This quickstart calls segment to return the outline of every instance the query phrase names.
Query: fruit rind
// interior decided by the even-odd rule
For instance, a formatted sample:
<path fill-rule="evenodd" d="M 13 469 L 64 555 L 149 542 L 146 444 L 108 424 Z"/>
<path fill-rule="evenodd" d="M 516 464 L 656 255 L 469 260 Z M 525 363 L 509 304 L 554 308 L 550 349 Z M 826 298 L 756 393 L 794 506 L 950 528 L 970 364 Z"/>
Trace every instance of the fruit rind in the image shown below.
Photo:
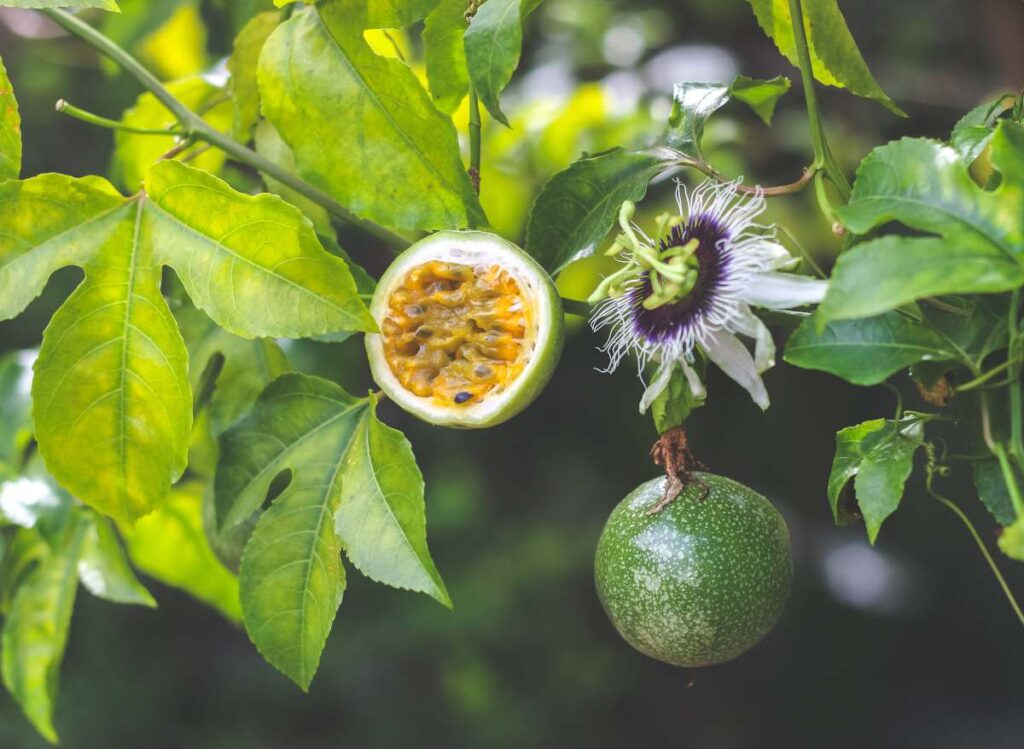
<path fill-rule="evenodd" d="M 551 278 L 539 264 L 517 246 L 493 234 L 476 231 L 442 231 L 417 242 L 396 258 L 380 279 L 370 307 L 371 314 L 380 326 L 387 313 L 389 295 L 414 266 L 434 260 L 474 265 L 497 260 L 534 299 L 537 330 L 533 354 L 522 372 L 505 391 L 477 404 L 459 407 L 441 405 L 407 391 L 392 371 L 384 353 L 383 340 L 381 334 L 367 334 L 365 339 L 367 352 L 373 378 L 387 396 L 403 409 L 432 424 L 468 428 L 482 428 L 496 425 L 519 413 L 535 399 L 551 378 L 560 356 L 564 340 L 564 320 L 560 297 Z"/>
<path fill-rule="evenodd" d="M 615 508 L 602 533 L 595 558 L 595 580 L 599 598 L 614 627 L 631 646 L 653 658 L 682 667 L 700 667 L 729 661 L 753 647 L 772 629 L 786 604 L 792 577 L 792 563 L 787 525 L 774 506 L 760 494 L 728 478 L 696 472 L 686 491 L 656 514 L 646 514 L 662 497 L 665 477 L 643 483 Z"/>

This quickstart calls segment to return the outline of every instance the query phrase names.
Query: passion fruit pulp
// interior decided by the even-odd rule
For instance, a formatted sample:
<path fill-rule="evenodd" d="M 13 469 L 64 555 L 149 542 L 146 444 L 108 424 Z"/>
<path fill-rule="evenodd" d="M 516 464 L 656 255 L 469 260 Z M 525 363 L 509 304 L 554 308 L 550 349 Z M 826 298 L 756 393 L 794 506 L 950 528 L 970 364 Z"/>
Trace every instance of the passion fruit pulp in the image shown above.
<path fill-rule="evenodd" d="M 487 232 L 439 232 L 415 244 L 394 261 L 379 282 L 369 309 L 382 332 L 366 336 L 367 352 L 375 381 L 397 405 L 432 424 L 472 428 L 492 426 L 516 415 L 536 397 L 550 379 L 560 355 L 564 337 L 564 323 L 561 302 L 551 278 L 542 267 L 515 245 Z"/>
<path fill-rule="evenodd" d="M 663 497 L 665 477 L 641 484 L 614 509 L 599 539 L 595 562 L 595 580 L 599 598 L 616 631 L 633 647 L 648 656 L 677 666 L 695 668 L 733 660 L 760 642 L 776 623 L 788 598 L 793 573 L 788 529 L 781 515 L 769 501 L 744 485 L 714 474 L 693 472 L 684 492 L 660 510 L 649 514 Z"/>

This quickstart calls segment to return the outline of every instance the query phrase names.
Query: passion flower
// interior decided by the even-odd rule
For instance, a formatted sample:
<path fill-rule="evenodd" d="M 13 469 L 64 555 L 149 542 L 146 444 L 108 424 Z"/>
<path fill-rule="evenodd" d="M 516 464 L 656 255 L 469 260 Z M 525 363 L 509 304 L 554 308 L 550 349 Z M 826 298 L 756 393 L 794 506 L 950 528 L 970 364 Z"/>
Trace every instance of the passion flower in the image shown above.
<path fill-rule="evenodd" d="M 685 492 L 652 514 L 662 502 L 667 479 L 663 477 L 642 484 L 614 509 L 600 537 L 595 558 L 595 580 L 599 598 L 615 629 L 632 647 L 651 657 L 681 667 L 700 667 L 729 661 L 750 649 L 771 630 L 783 610 L 791 585 L 792 565 L 788 529 L 781 515 L 768 500 L 740 483 L 715 475 L 696 472 L 690 474 Z"/>
<path fill-rule="evenodd" d="M 564 321 L 560 298 L 548 273 L 521 249 L 493 234 L 468 231 L 435 233 L 412 246 L 392 263 L 378 285 L 369 309 L 382 332 L 365 336 L 368 357 L 375 381 L 397 405 L 432 424 L 472 428 L 492 426 L 520 412 L 539 394 L 553 373 L 563 346 Z"/>
<path fill-rule="evenodd" d="M 775 238 L 774 228 L 755 222 L 766 206 L 763 195 L 741 196 L 738 183 L 720 184 L 709 179 L 691 192 L 680 184 L 677 190 L 678 215 L 659 217 L 655 241 L 631 223 L 634 206 L 627 202 L 620 214 L 622 233 L 609 252 L 621 256 L 625 266 L 602 282 L 589 301 L 599 303 L 590 320 L 594 330 L 610 327 L 610 336 L 601 350 L 609 354 L 608 372 L 613 371 L 627 354 L 635 353 L 641 374 L 648 361 L 659 365 L 641 401 L 640 409 L 643 413 L 669 383 L 674 368 L 681 368 L 695 397 L 704 398 L 704 387 L 692 366 L 697 349 L 749 392 L 763 410 L 770 402 L 760 375 L 774 364 L 775 345 L 767 328 L 751 308 L 788 309 L 821 301 L 826 290 L 826 282 L 780 271 L 791 268 L 798 262 Z M 753 357 L 736 335 L 754 338 L 755 346 Z"/>

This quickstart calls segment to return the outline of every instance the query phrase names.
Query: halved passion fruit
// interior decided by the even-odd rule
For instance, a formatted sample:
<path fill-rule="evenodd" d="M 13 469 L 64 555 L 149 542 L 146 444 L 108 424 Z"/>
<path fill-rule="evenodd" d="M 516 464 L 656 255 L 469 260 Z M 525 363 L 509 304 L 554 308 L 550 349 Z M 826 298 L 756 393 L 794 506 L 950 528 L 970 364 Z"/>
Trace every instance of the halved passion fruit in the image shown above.
<path fill-rule="evenodd" d="M 387 395 L 402 408 L 428 422 L 439 425 L 478 428 L 496 425 L 523 410 L 547 384 L 560 356 L 564 335 L 564 319 L 559 295 L 547 272 L 520 248 L 490 233 L 469 231 L 438 232 L 410 247 L 391 264 L 378 285 L 369 309 L 382 332 L 365 336 L 372 376 Z"/>

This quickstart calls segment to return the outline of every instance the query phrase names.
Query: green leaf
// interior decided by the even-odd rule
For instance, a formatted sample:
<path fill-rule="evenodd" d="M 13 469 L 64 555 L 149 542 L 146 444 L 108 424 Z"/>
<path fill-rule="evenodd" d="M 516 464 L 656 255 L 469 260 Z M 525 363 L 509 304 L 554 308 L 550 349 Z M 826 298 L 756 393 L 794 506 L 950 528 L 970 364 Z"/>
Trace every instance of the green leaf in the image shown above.
<path fill-rule="evenodd" d="M 864 233 L 894 220 L 916 230 L 942 236 L 920 238 L 887 236 L 862 243 L 840 257 L 833 272 L 828 294 L 820 308 L 822 319 L 843 319 L 871 316 L 926 296 L 965 293 L 990 293 L 1013 289 L 1024 283 L 1024 168 L 1017 166 L 1019 127 L 1006 122 L 1001 123 L 993 140 L 993 163 L 1004 165 L 1005 176 L 997 190 L 985 191 L 973 182 L 965 165 L 952 149 L 935 141 L 907 138 L 876 149 L 861 163 L 850 204 L 837 210 L 844 224 L 854 233 Z"/>
<path fill-rule="evenodd" d="M 466 0 L 442 0 L 427 17 L 423 32 L 424 55 L 429 88 L 435 104 L 440 110 L 449 114 L 454 112 L 468 92 L 469 72 L 463 40 L 467 27 L 465 15 L 468 6 Z"/>
<path fill-rule="evenodd" d="M 1011 174 L 997 190 L 985 191 L 974 182 L 966 167 L 951 148 L 931 139 L 904 138 L 873 150 L 860 164 L 850 203 L 837 210 L 844 225 L 854 233 L 861 234 L 890 221 L 898 221 L 916 230 L 942 235 L 957 242 L 967 235 L 1011 255 L 1024 254 L 1024 205 L 1021 201 L 1020 188 L 1024 174 Z M 1002 123 L 997 131 L 1004 134 L 993 143 L 995 160 L 1003 159 L 1012 165 L 1015 147 L 1012 141 L 1016 131 L 1010 123 Z"/>
<path fill-rule="evenodd" d="M 257 65 L 260 53 L 267 39 L 280 23 L 280 14 L 276 12 L 265 12 L 256 15 L 244 26 L 235 39 L 232 53 L 227 62 L 227 67 L 231 76 L 231 89 L 234 108 L 232 132 L 235 138 L 243 141 L 248 141 L 250 133 L 260 116 L 260 103 L 257 79 Z"/>
<path fill-rule="evenodd" d="M 219 561 L 210 547 L 203 529 L 202 514 L 202 486 L 194 481 L 175 487 L 161 509 L 142 519 L 131 529 L 121 527 L 129 557 L 138 569 L 162 583 L 180 589 L 217 610 L 231 621 L 242 621 L 237 579 Z"/>
<path fill-rule="evenodd" d="M 69 8 L 76 9 L 97 8 L 114 12 L 120 11 L 116 0 L 0 0 L 0 6 L 30 9 L 57 8 Z"/>
<path fill-rule="evenodd" d="M 18 588 L 7 616 L 1 639 L 3 683 L 42 736 L 52 743 L 57 743 L 57 735 L 52 723 L 52 715 L 58 691 L 59 674 L 65 648 L 78 583 L 76 569 L 81 551 L 85 525 L 80 520 L 69 527 L 59 546 L 46 555 Z"/>
<path fill-rule="evenodd" d="M 508 127 L 508 121 L 500 107 L 500 95 L 510 81 L 519 62 L 522 49 L 523 21 L 540 4 L 540 0 L 489 0 L 479 8 L 465 33 L 464 44 L 469 74 L 480 100 L 495 119 Z"/>
<path fill-rule="evenodd" d="M 693 410 L 703 405 L 703 399 L 695 397 L 686 378 L 681 369 L 675 368 L 670 377 L 668 385 L 651 404 L 651 412 L 657 431 L 661 434 L 674 427 L 682 425 L 689 416 Z"/>
<path fill-rule="evenodd" d="M 830 322 L 819 332 L 816 319 L 807 318 L 788 340 L 785 353 L 785 361 L 803 368 L 825 371 L 858 385 L 874 385 L 884 381 L 895 372 L 922 361 L 947 361 L 959 358 L 956 350 L 934 331 L 898 312 L 889 312 L 879 316 L 856 320 Z"/>
<path fill-rule="evenodd" d="M 779 98 L 789 91 L 791 84 L 789 78 L 782 76 L 776 76 L 770 79 L 763 80 L 740 75 L 733 80 L 729 87 L 729 92 L 732 97 L 747 104 L 763 121 L 766 125 L 770 125 L 775 108 Z"/>
<path fill-rule="evenodd" d="M 986 295 L 945 297 L 942 308 L 932 304 L 921 305 L 924 323 L 943 337 L 947 344 L 958 352 L 958 358 L 971 362 L 979 369 L 988 355 L 1008 346 L 1007 318 L 1010 301 L 1004 296 Z"/>
<path fill-rule="evenodd" d="M 169 486 L 185 469 L 191 420 L 191 397 L 186 376 L 187 352 L 160 291 L 161 272 L 142 236 L 140 216 L 145 202 L 137 200 L 76 227 L 82 238 L 100 244 L 89 255 L 75 258 L 86 270 L 85 280 L 54 315 L 45 331 L 32 388 L 34 417 L 40 449 L 49 470 L 65 488 L 88 505 L 127 524 L 160 506 Z"/>
<path fill-rule="evenodd" d="M 1024 266 L 1000 249 L 978 238 L 965 235 L 958 240 L 934 238 L 909 238 L 892 235 L 861 243 L 840 256 L 833 270 L 827 294 L 819 308 L 820 320 L 831 320 L 869 317 L 894 309 L 924 297 L 964 293 L 988 293 L 1010 290 L 1024 283 Z"/>
<path fill-rule="evenodd" d="M 600 154 L 584 156 L 569 167 L 551 178 L 536 197 L 529 218 L 526 235 L 526 249 L 553 275 L 575 260 L 592 255 L 611 227 L 623 202 L 640 200 L 646 194 L 648 182 L 667 166 L 662 159 L 652 154 L 632 152 L 617 148 Z"/>
<path fill-rule="evenodd" d="M 897 115 L 906 116 L 904 112 L 886 95 L 874 78 L 865 62 L 847 26 L 836 0 L 801 0 L 805 27 L 814 78 L 826 85 L 846 88 L 852 93 L 878 102 Z M 761 28 L 775 43 L 781 53 L 795 66 L 799 66 L 789 0 L 749 0 Z"/>
<path fill-rule="evenodd" d="M 304 689 L 309 689 L 346 584 L 340 558 L 341 542 L 334 529 L 334 516 L 342 499 L 343 466 L 359 423 L 370 409 L 367 400 L 353 398 L 330 382 L 298 375 L 284 375 L 268 387 L 252 411 L 222 438 L 221 460 L 215 481 L 217 515 L 223 530 L 244 520 L 261 507 L 277 474 L 292 471 L 287 487 L 259 519 L 242 556 L 240 572 L 241 597 L 247 632 L 265 659 Z"/>
<path fill-rule="evenodd" d="M 335 526 L 350 560 L 367 577 L 392 586 L 425 593 L 451 609 L 451 600 L 427 549 L 423 477 L 417 465 L 409 443 L 402 433 L 381 423 L 374 414 L 375 402 L 358 424 L 342 468 L 341 499 L 335 518 Z"/>
<path fill-rule="evenodd" d="M 1008 557 L 1015 560 L 1024 562 L 1024 517 L 1020 517 L 1012 524 L 1005 528 L 998 539 L 998 544 L 1002 552 Z"/>
<path fill-rule="evenodd" d="M 977 159 L 988 145 L 994 135 L 998 117 L 1012 105 L 1008 97 L 1002 96 L 995 100 L 986 102 L 972 109 L 955 124 L 950 137 L 950 145 L 957 151 L 964 163 L 970 165 Z"/>
<path fill-rule="evenodd" d="M 128 191 L 135 191 L 143 181 L 150 166 L 160 161 L 161 157 L 177 145 L 176 137 L 170 136 L 128 133 L 119 130 L 115 135 L 115 147 L 111 170 L 113 181 Z M 224 90 L 216 87 L 199 77 L 191 77 L 165 84 L 168 90 L 190 109 L 202 111 L 211 106 L 203 115 L 205 121 L 220 132 L 229 132 L 232 127 L 234 112 L 231 100 L 224 97 Z M 141 94 L 133 107 L 125 111 L 121 121 L 128 126 L 151 129 L 176 128 L 177 120 L 151 92 Z M 182 151 L 176 158 L 189 158 L 192 165 L 210 172 L 218 172 L 225 164 L 225 154 L 215 147 L 196 153 L 203 144 L 196 144 Z"/>
<path fill-rule="evenodd" d="M 992 458 L 971 461 L 972 477 L 980 499 L 998 523 L 1004 527 L 1013 523 L 1017 516 L 1007 489 L 1001 468 L 998 459 Z M 976 449 L 987 451 L 983 440 L 979 439 L 973 441 Z"/>
<path fill-rule="evenodd" d="M 204 372 L 215 357 L 220 357 L 222 361 L 209 402 L 210 425 L 214 435 L 219 435 L 248 411 L 268 384 L 291 368 L 284 352 L 276 342 L 270 339 L 245 339 L 229 333 L 216 325 L 205 315 L 187 303 L 174 311 L 189 353 L 189 380 L 193 393 L 200 394 Z"/>
<path fill-rule="evenodd" d="M 896 510 L 902 497 L 905 483 L 912 470 L 914 453 L 922 443 L 925 415 L 908 412 L 900 421 L 877 419 L 840 430 L 836 436 L 836 451 L 828 482 L 829 501 L 837 524 L 846 524 L 857 516 L 841 504 L 841 493 L 853 477 L 857 504 L 866 524 L 869 541 L 874 544 L 883 521 Z"/>
<path fill-rule="evenodd" d="M 346 583 L 340 557 L 343 541 L 351 560 L 371 577 L 387 584 L 423 591 L 448 604 L 447 595 L 427 552 L 424 533 L 422 482 L 404 437 L 376 422 L 370 400 L 353 398 L 332 382 L 290 373 L 268 386 L 251 412 L 222 436 L 222 451 L 215 482 L 217 515 L 222 529 L 243 521 L 262 506 L 277 475 L 291 473 L 286 487 L 259 519 L 243 555 L 240 573 L 242 603 L 249 636 L 267 660 L 306 690 L 312 679 Z"/>
<path fill-rule="evenodd" d="M 709 117 L 728 102 L 730 95 L 729 86 L 706 83 L 681 83 L 674 87 L 672 108 L 669 118 L 669 127 L 665 136 L 666 144 L 699 163 L 704 161 L 701 145 L 705 125 Z"/>
<path fill-rule="evenodd" d="M 263 112 L 294 152 L 299 172 L 356 214 L 398 229 L 459 228 L 486 222 L 461 159 L 457 135 L 451 120 L 436 110 L 416 76 L 402 61 L 375 55 L 348 14 L 353 0 L 332 0 L 297 13 L 270 36 L 259 60 L 259 80 Z"/>
<path fill-rule="evenodd" d="M 139 581 L 132 570 L 114 529 L 106 518 L 90 513 L 85 530 L 78 567 L 78 577 L 85 588 L 98 597 L 118 603 L 156 607 L 156 603 L 149 592 Z"/>
<path fill-rule="evenodd" d="M 0 58 L 0 180 L 9 179 L 17 179 L 20 173 L 22 153 L 21 124 L 18 106 L 12 86 L 2 60 Z"/>
<path fill-rule="evenodd" d="M 261 173 L 268 191 L 280 196 L 287 202 L 296 207 L 312 222 L 318 234 L 327 235 L 333 233 L 330 215 L 322 206 L 265 173 Z M 270 122 L 266 120 L 260 120 L 254 131 L 255 149 L 260 155 L 288 171 L 294 173 L 296 169 L 293 153 Z"/>
<path fill-rule="evenodd" d="M 92 177 L 78 179 L 56 174 L 46 174 L 24 181 L 0 182 L 0 224 L 5 230 L 0 236 L 0 319 L 10 319 L 17 316 L 43 289 L 50 275 L 58 269 L 94 255 L 108 233 L 121 219 L 125 200 L 104 180 Z"/>
<path fill-rule="evenodd" d="M 341 330 L 374 331 L 376 327 L 344 262 L 322 250 L 309 221 L 296 209 L 273 195 L 250 196 L 235 191 L 216 177 L 174 161 L 162 161 L 151 169 L 146 178 L 146 220 L 153 239 L 155 259 L 174 268 L 193 302 L 225 330 L 244 337 L 274 336 L 301 337 Z"/>

